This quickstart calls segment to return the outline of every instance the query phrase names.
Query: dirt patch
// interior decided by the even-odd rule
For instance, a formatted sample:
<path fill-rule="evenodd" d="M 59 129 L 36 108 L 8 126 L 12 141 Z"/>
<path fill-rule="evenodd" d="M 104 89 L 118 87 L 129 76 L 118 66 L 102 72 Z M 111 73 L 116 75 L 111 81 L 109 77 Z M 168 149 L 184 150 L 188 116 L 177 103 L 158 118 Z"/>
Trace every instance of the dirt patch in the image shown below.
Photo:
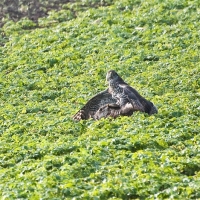
<path fill-rule="evenodd" d="M 4 18 L 7 18 L 14 21 L 17 21 L 24 17 L 27 17 L 37 23 L 38 19 L 39 18 L 43 17 L 48 16 L 48 12 L 51 10 L 61 10 L 64 4 L 71 3 L 80 3 L 83 7 L 87 6 L 88 7 L 92 7 L 105 6 L 109 5 L 112 0 L 98 1 L 94 0 L 89 3 L 89 1 L 86 6 L 85 4 L 87 3 L 81 3 L 81 0 L 2 0 L 4 1 L 0 3 L 0 27 L 2 27 L 4 23 Z"/>

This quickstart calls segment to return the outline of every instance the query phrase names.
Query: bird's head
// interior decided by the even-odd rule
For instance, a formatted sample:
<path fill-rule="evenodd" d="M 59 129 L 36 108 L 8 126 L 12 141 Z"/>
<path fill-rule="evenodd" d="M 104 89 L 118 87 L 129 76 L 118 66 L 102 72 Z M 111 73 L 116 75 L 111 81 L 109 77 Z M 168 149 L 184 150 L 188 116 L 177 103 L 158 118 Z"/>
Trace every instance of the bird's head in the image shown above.
<path fill-rule="evenodd" d="M 117 81 L 122 78 L 113 70 L 109 70 L 107 73 L 106 77 L 106 81 L 108 82 L 113 81 Z"/>

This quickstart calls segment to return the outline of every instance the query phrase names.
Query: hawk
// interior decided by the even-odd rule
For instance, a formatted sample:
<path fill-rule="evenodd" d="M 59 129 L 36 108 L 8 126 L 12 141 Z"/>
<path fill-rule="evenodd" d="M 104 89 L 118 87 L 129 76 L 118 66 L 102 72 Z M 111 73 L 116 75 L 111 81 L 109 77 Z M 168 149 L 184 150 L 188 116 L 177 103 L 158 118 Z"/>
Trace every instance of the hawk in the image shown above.
<path fill-rule="evenodd" d="M 124 81 L 114 70 L 109 70 L 106 76 L 106 79 L 109 85 L 108 89 L 105 90 L 101 92 L 96 95 L 85 104 L 83 108 L 78 111 L 73 117 L 73 119 L 78 121 L 82 119 L 82 120 L 86 120 L 90 118 L 97 119 L 99 119 L 103 117 L 108 117 L 110 116 L 115 118 L 120 115 L 125 115 L 130 116 L 133 112 L 138 111 L 144 112 L 149 114 L 150 115 L 158 112 L 156 107 L 155 107 L 153 103 L 147 100 L 143 97 L 134 89 L 125 82 Z"/>

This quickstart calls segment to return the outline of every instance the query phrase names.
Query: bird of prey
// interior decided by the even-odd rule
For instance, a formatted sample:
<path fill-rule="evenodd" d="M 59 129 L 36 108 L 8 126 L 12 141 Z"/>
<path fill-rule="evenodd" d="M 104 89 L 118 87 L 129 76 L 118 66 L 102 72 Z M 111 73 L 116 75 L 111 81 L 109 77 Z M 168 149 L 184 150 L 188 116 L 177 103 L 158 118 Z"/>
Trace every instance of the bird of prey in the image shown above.
<path fill-rule="evenodd" d="M 86 120 L 90 118 L 97 119 L 99 119 L 103 117 L 110 117 L 108 116 L 115 118 L 120 115 L 125 115 L 130 116 L 133 112 L 138 111 L 145 112 L 149 114 L 150 115 L 158 112 L 156 107 L 155 107 L 153 103 L 147 100 L 143 97 L 134 89 L 126 83 L 124 81 L 114 70 L 109 70 L 106 76 L 106 79 L 109 85 L 108 89 L 105 90 L 101 92 L 96 95 L 85 104 L 83 108 L 78 111 L 73 117 L 73 119 L 78 121 L 82 119 L 82 120 Z"/>

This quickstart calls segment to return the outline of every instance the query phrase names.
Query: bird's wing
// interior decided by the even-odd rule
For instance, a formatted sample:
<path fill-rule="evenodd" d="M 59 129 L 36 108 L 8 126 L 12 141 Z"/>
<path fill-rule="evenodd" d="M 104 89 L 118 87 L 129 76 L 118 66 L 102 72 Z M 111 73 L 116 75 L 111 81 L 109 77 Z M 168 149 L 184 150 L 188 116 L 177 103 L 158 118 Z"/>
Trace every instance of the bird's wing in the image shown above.
<path fill-rule="evenodd" d="M 116 103 L 116 100 L 112 98 L 112 95 L 110 94 L 108 89 L 105 90 L 99 93 L 92 98 L 85 104 L 83 108 L 78 111 L 72 118 L 77 121 L 82 120 L 80 119 L 85 120 L 90 118 L 94 118 L 94 116 L 97 110 L 101 107 L 107 104 L 112 103 Z"/>
<path fill-rule="evenodd" d="M 157 108 L 155 106 L 152 102 L 147 100 L 138 93 L 137 90 L 136 90 L 127 84 L 126 83 L 120 84 L 120 87 L 123 88 L 124 92 L 132 102 L 132 105 L 135 110 L 145 112 L 151 115 L 152 114 L 154 114 L 158 112 Z"/>
<path fill-rule="evenodd" d="M 145 112 L 145 110 L 143 105 L 141 101 L 141 97 L 138 92 L 127 84 L 123 83 L 125 84 L 119 84 L 119 87 L 123 89 L 124 94 L 127 96 L 127 100 L 132 104 L 133 108 L 134 111 L 138 111 Z"/>
<path fill-rule="evenodd" d="M 139 100 L 143 97 L 136 91 L 138 90 L 136 90 L 127 84 L 125 83 L 119 84 L 119 87 L 122 88 L 125 94 L 129 96 L 128 97 L 131 99 L 133 99 L 137 100 L 138 99 Z"/>

